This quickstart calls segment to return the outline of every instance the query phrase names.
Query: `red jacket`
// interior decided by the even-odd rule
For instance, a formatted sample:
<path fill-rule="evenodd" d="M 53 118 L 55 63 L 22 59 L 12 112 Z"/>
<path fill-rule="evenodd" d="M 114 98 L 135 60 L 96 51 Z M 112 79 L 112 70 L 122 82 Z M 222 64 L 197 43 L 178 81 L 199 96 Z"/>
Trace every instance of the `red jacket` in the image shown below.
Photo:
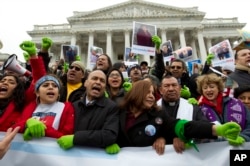
<path fill-rule="evenodd" d="M 35 88 L 35 82 L 40 78 L 46 74 L 42 58 L 39 57 L 38 59 L 30 59 L 30 61 L 32 69 L 32 75 L 33 79 L 32 82 L 29 87 L 26 91 L 24 95 L 25 95 L 25 105 L 34 100 L 36 97 L 35 92 L 34 94 Z M 5 131 L 9 128 L 13 126 L 21 115 L 21 110 L 18 110 L 21 108 L 16 108 L 14 103 L 12 100 L 6 108 L 2 116 L 0 116 L 0 131 Z"/>
<path fill-rule="evenodd" d="M 71 103 L 69 102 L 64 102 L 65 106 L 64 106 L 62 114 L 60 119 L 58 131 L 51 126 L 46 125 L 45 136 L 49 137 L 58 138 L 64 135 L 66 135 L 73 134 L 74 126 L 74 109 Z M 27 105 L 22 113 L 20 120 L 15 126 L 20 126 L 20 132 L 23 133 L 25 129 L 25 125 L 27 120 L 32 117 L 32 114 L 35 110 L 37 106 L 37 105 L 36 101 L 34 101 Z"/>

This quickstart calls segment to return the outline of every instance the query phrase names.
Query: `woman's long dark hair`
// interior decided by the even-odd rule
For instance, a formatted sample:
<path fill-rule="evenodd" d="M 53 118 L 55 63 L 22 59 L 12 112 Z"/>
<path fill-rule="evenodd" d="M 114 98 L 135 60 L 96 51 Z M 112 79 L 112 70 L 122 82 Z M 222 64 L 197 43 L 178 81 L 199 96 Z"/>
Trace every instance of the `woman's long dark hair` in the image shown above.
<path fill-rule="evenodd" d="M 1 80 L 5 78 L 6 76 L 10 76 L 14 77 L 15 81 L 16 79 L 17 84 L 18 85 L 14 88 L 13 93 L 10 97 L 9 99 L 2 99 L 6 101 L 6 103 L 1 103 L 4 104 L 6 108 L 10 102 L 13 101 L 15 105 L 16 108 L 19 108 L 16 110 L 21 111 L 22 111 L 23 106 L 24 108 L 25 100 L 25 83 L 19 79 L 20 78 L 16 76 L 11 74 L 7 74 L 2 77 L 1 76 Z"/>

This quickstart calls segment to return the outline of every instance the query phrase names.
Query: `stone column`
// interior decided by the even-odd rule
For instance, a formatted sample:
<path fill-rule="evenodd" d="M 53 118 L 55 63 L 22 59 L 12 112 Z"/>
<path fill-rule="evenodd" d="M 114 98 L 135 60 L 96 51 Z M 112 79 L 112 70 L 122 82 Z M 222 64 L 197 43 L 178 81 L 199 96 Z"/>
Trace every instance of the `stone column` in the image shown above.
<path fill-rule="evenodd" d="M 71 45 L 75 46 L 76 44 L 76 33 L 74 32 L 72 32 L 71 43 Z"/>
<path fill-rule="evenodd" d="M 161 29 L 161 37 L 162 43 L 163 43 L 167 41 L 167 36 L 166 29 Z"/>
<path fill-rule="evenodd" d="M 179 27 L 181 28 L 178 28 L 179 32 L 179 36 L 181 47 L 186 47 L 185 35 L 184 31 L 185 32 L 183 27 Z"/>
<path fill-rule="evenodd" d="M 200 50 L 200 58 L 202 62 L 203 65 L 206 60 L 207 53 L 205 45 L 203 36 L 202 31 L 203 33 L 203 27 L 199 27 L 197 30 L 197 34 L 198 42 Z"/>
<path fill-rule="evenodd" d="M 194 59 L 198 59 L 197 53 L 196 46 L 195 42 L 196 38 L 192 38 L 191 40 L 191 44 L 193 57 Z"/>
<path fill-rule="evenodd" d="M 173 51 L 180 49 L 180 45 L 178 41 L 176 40 L 175 39 L 174 44 L 173 48 L 174 46 Z"/>
<path fill-rule="evenodd" d="M 206 40 L 206 44 L 207 50 L 210 50 L 208 49 L 212 47 L 211 38 L 212 37 L 207 37 Z"/>
<path fill-rule="evenodd" d="M 113 54 L 112 39 L 112 34 L 111 30 L 107 30 L 107 34 L 106 45 L 106 52 L 110 57 L 113 63 L 114 60 L 113 59 Z"/>
<path fill-rule="evenodd" d="M 88 69 L 92 70 L 93 66 L 91 66 L 90 61 L 90 49 L 92 45 L 93 47 L 94 43 L 94 32 L 93 31 L 89 31 L 89 36 L 88 47 L 87 58 L 87 62 L 84 64 L 86 65 Z"/>
<path fill-rule="evenodd" d="M 130 31 L 131 30 L 128 29 L 124 30 L 124 32 L 125 44 L 125 48 L 129 47 L 130 48 L 131 47 L 130 42 Z"/>

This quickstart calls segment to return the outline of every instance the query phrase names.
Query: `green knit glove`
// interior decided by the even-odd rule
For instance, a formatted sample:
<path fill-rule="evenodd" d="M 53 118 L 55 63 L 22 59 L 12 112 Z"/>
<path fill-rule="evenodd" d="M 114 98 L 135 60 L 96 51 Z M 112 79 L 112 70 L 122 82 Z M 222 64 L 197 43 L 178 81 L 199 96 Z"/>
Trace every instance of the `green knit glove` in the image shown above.
<path fill-rule="evenodd" d="M 198 101 L 194 98 L 188 98 L 188 103 L 194 105 L 198 105 Z"/>
<path fill-rule="evenodd" d="M 139 61 L 140 58 L 138 54 L 137 54 L 134 56 L 137 61 Z"/>
<path fill-rule="evenodd" d="M 42 39 L 42 49 L 44 50 L 48 50 L 51 46 L 53 42 L 52 41 L 50 38 L 45 37 L 43 38 Z"/>
<path fill-rule="evenodd" d="M 186 120 L 178 120 L 178 121 L 175 126 L 175 133 L 178 137 L 179 138 L 183 141 L 185 142 L 185 148 L 186 146 L 190 146 L 194 147 L 197 152 L 199 152 L 199 149 L 198 148 L 192 139 L 187 139 L 185 136 L 184 130 L 186 122 L 187 123 L 189 122 Z"/>
<path fill-rule="evenodd" d="M 207 64 L 210 65 L 211 65 L 212 61 L 212 58 L 213 60 L 215 56 L 212 54 L 208 54 L 206 60 Z"/>
<path fill-rule="evenodd" d="M 63 68 L 65 73 L 67 73 L 69 66 L 69 64 L 65 62 L 64 63 Z"/>
<path fill-rule="evenodd" d="M 44 137 L 45 135 L 46 125 L 42 122 L 36 119 L 32 118 L 31 118 L 26 121 L 26 125 L 29 130 L 30 135 L 33 137 L 40 138 L 40 137 Z"/>
<path fill-rule="evenodd" d="M 189 149 L 192 148 L 192 145 L 191 145 L 187 143 L 185 143 L 185 149 Z"/>
<path fill-rule="evenodd" d="M 119 153 L 120 149 L 119 145 L 115 143 L 115 144 L 110 145 L 105 148 L 106 153 L 111 154 L 115 154 Z"/>
<path fill-rule="evenodd" d="M 241 129 L 240 125 L 235 122 L 228 122 L 226 123 L 221 125 L 217 125 L 215 130 L 217 135 L 217 136 L 221 136 L 226 138 L 227 139 L 234 140 L 238 137 L 241 130 Z"/>
<path fill-rule="evenodd" d="M 28 53 L 27 52 L 23 52 L 23 56 L 26 62 L 29 61 L 30 57 Z"/>
<path fill-rule="evenodd" d="M 161 40 L 159 36 L 155 35 L 152 37 L 152 41 L 155 45 L 156 49 L 159 49 L 162 41 Z"/>
<path fill-rule="evenodd" d="M 191 95 L 191 93 L 189 89 L 185 84 L 182 89 L 181 87 L 181 93 L 180 91 L 181 95 L 180 93 L 181 97 L 182 97 L 186 99 L 188 99 Z"/>
<path fill-rule="evenodd" d="M 66 135 L 64 136 L 63 136 L 58 139 L 57 138 L 57 142 L 62 149 L 66 150 L 72 147 L 73 147 L 73 143 L 74 135 Z"/>
<path fill-rule="evenodd" d="M 75 60 L 77 61 L 81 61 L 81 57 L 78 55 L 76 55 Z"/>
<path fill-rule="evenodd" d="M 124 82 L 123 85 L 123 87 L 125 91 L 126 92 L 130 91 L 132 87 L 132 83 L 128 82 Z"/>
<path fill-rule="evenodd" d="M 29 130 L 29 128 L 26 128 L 23 134 L 23 139 L 26 141 L 33 139 L 32 138 L 31 134 Z"/>
<path fill-rule="evenodd" d="M 107 98 L 109 98 L 109 95 L 107 91 L 104 91 L 104 96 Z"/>
<path fill-rule="evenodd" d="M 29 55 L 30 56 L 36 55 L 36 46 L 34 42 L 30 41 L 24 41 L 19 45 L 22 50 L 26 51 Z"/>
<path fill-rule="evenodd" d="M 245 139 L 243 137 L 239 136 L 234 140 L 232 139 L 228 139 L 229 144 L 233 146 L 238 146 L 242 145 L 245 141 Z"/>

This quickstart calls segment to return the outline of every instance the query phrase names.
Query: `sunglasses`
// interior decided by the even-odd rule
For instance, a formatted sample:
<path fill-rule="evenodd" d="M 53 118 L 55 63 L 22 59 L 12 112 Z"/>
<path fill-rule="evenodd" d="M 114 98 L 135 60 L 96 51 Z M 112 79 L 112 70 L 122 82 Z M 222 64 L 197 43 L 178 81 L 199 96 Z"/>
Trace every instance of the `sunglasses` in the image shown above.
<path fill-rule="evenodd" d="M 69 66 L 69 69 L 72 69 L 70 70 L 75 69 L 76 71 L 80 71 L 82 69 L 76 66 Z"/>
<path fill-rule="evenodd" d="M 179 69 L 183 68 L 180 66 L 171 66 L 171 69 L 175 69 L 175 68 Z"/>

